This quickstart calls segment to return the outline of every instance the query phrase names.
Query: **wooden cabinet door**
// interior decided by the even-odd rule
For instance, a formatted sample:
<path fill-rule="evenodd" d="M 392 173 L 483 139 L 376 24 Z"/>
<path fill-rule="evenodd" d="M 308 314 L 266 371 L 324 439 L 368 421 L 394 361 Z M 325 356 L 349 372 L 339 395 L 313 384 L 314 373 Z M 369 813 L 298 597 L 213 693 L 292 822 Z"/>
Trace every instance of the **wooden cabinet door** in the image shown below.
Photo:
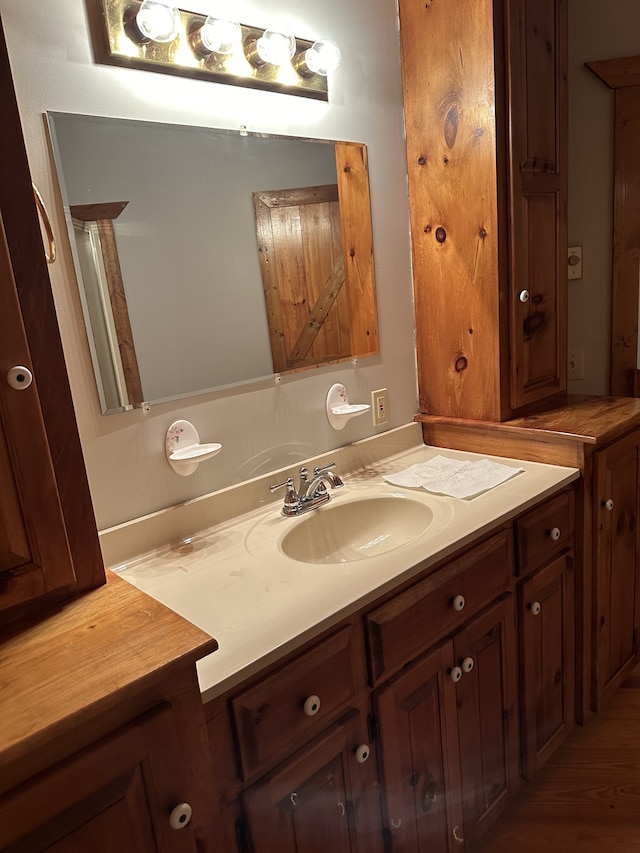
<path fill-rule="evenodd" d="M 348 853 L 377 853 L 383 848 L 376 766 L 368 740 L 366 725 L 359 714 L 353 714 L 330 729 L 246 792 L 243 801 L 253 853 Z M 366 758 L 358 748 L 366 749 Z"/>
<path fill-rule="evenodd" d="M 31 359 L 21 313 L 0 210 L 0 490 L 2 497 L 0 504 L 0 610 L 76 581 L 64 527 L 64 523 L 46 434 L 42 418 L 37 388 L 37 377 L 29 384 Z M 14 375 L 9 372 L 17 366 L 26 368 Z"/>
<path fill-rule="evenodd" d="M 379 755 L 383 792 L 385 833 L 393 853 L 442 853 L 461 848 L 456 839 L 462 838 L 462 823 L 456 714 L 456 685 L 447 673 L 454 667 L 453 646 L 447 643 L 419 660 L 374 694 L 375 710 L 380 732 Z"/>
<path fill-rule="evenodd" d="M 500 4 L 504 8 L 506 39 L 506 91 L 509 137 L 508 145 L 509 221 L 510 364 L 511 408 L 516 411 L 565 391 L 567 376 L 567 154 L 567 4 L 564 0 L 508 0 Z"/>
<path fill-rule="evenodd" d="M 574 680 L 575 676 L 574 581 L 573 558 L 565 553 L 519 585 L 518 592 L 519 626 L 521 659 L 520 670 L 521 700 L 521 740 L 522 770 L 524 778 L 530 779 L 573 727 L 575 714 Z"/>
<path fill-rule="evenodd" d="M 510 794 L 518 778 L 518 731 L 515 615 L 512 597 L 508 596 L 485 611 L 454 637 L 454 656 L 463 673 L 456 689 L 465 842 L 470 848 L 505 808 Z"/>
<path fill-rule="evenodd" d="M 0 798 L 0 843 L 3 853 L 40 853 L 45 850 L 60 853 L 85 853 L 96 850 L 106 853 L 183 853 L 198 853 L 198 842 L 189 823 L 179 829 L 171 828 L 169 818 L 172 808 L 188 800 L 188 789 L 177 748 L 170 707 L 164 707 L 142 718 Z"/>
<path fill-rule="evenodd" d="M 637 662 L 638 645 L 637 640 L 639 586 L 638 581 L 638 448 L 640 434 L 634 433 L 595 454 L 594 471 L 594 604 L 595 656 L 593 700 L 595 709 L 599 708 L 604 700 L 620 683 Z"/>

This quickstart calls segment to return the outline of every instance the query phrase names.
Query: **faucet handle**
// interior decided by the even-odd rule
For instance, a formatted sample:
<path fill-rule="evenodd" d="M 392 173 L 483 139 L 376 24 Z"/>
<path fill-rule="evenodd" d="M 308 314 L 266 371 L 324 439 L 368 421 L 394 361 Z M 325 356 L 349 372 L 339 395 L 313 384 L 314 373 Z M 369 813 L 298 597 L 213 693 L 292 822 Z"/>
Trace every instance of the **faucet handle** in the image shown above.
<path fill-rule="evenodd" d="M 333 461 L 324 466 L 318 466 L 314 467 L 314 477 L 330 469 L 335 467 L 336 465 L 335 461 Z"/>
<path fill-rule="evenodd" d="M 317 465 L 314 469 L 314 477 L 324 473 L 327 473 L 333 488 L 338 488 L 344 485 L 344 484 L 340 476 L 336 473 L 331 472 L 330 469 L 334 468 L 336 464 L 335 461 L 321 467 Z"/>
<path fill-rule="evenodd" d="M 284 483 L 270 485 L 269 489 L 272 493 L 281 488 L 286 488 L 286 493 L 282 510 L 282 515 L 295 515 L 299 507 L 300 501 L 298 494 L 296 491 L 293 478 L 289 477 Z"/>

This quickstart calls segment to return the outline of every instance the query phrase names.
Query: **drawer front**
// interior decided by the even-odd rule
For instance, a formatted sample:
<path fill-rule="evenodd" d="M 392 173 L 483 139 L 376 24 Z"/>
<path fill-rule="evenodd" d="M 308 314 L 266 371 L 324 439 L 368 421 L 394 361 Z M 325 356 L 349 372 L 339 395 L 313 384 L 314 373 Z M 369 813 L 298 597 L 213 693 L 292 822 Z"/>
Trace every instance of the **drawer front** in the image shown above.
<path fill-rule="evenodd" d="M 523 577 L 544 564 L 554 556 L 573 545 L 574 533 L 573 492 L 566 492 L 554 497 L 516 521 L 517 559 L 517 574 Z"/>
<path fill-rule="evenodd" d="M 236 730 L 242 773 L 245 780 L 260 771 L 270 768 L 277 761 L 294 751 L 355 703 L 357 691 L 357 671 L 352 626 L 347 626 L 334 634 L 241 693 L 231 701 L 232 714 Z"/>
<path fill-rule="evenodd" d="M 460 627 L 472 616 L 511 587 L 513 572 L 513 546 L 511 530 L 503 530 L 481 544 L 474 547 L 366 616 L 365 627 L 368 645 L 370 676 L 372 687 L 396 672 L 411 660 Z"/>

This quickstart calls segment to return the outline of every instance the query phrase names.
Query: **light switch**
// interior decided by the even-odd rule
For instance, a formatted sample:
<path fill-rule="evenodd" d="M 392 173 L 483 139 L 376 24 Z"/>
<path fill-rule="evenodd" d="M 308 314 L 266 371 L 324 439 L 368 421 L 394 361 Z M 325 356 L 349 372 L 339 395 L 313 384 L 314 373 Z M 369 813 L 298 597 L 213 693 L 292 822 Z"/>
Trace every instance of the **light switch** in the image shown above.
<path fill-rule="evenodd" d="M 568 279 L 578 279 L 582 278 L 582 247 L 580 246 L 568 248 Z"/>

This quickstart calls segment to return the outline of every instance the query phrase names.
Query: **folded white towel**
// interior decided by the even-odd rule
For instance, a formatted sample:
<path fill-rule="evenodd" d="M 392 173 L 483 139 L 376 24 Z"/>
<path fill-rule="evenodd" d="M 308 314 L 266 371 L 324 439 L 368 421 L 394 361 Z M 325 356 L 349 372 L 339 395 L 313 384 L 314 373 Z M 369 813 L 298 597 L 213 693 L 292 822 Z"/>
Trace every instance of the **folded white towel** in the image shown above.
<path fill-rule="evenodd" d="M 458 498 L 470 498 L 490 489 L 509 479 L 524 469 L 505 465 L 486 459 L 473 462 L 457 460 L 441 456 L 437 456 L 427 462 L 419 463 L 397 473 L 383 475 L 385 480 L 391 484 L 413 488 L 423 488 L 431 492 Z"/>

